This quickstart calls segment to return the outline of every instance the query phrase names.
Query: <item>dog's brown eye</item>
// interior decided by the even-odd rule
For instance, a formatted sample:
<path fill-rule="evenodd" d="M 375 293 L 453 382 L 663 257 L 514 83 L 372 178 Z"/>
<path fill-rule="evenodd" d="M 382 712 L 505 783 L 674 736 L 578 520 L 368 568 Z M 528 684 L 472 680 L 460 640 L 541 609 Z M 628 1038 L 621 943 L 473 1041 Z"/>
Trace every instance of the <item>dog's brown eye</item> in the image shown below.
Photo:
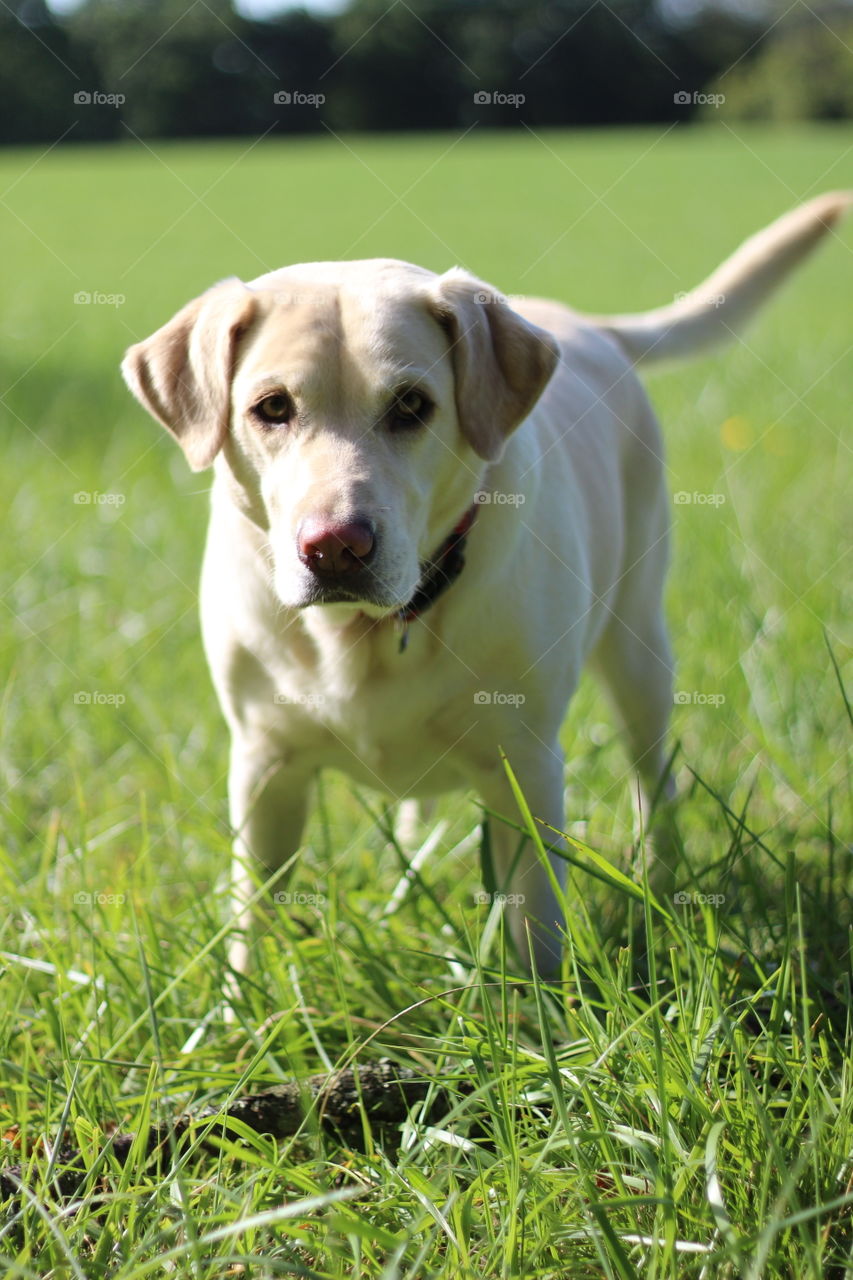
<path fill-rule="evenodd" d="M 277 393 L 266 396 L 255 406 L 253 412 L 263 422 L 269 425 L 281 425 L 290 421 L 294 414 L 294 408 L 293 403 L 288 395 L 283 393 Z"/>
<path fill-rule="evenodd" d="M 411 389 L 399 396 L 395 401 L 391 413 L 393 426 L 404 427 L 416 426 L 424 424 L 432 412 L 433 406 L 431 402 L 425 394 L 415 389 Z"/>

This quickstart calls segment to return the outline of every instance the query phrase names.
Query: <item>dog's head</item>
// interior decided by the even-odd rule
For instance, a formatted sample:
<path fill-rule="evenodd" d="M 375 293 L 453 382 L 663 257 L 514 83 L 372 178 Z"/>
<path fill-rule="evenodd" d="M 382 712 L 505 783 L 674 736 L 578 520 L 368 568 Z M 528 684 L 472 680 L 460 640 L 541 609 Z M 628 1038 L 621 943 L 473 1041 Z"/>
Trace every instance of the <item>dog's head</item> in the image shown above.
<path fill-rule="evenodd" d="M 124 377 L 142 405 L 178 439 L 193 469 L 223 466 L 236 504 L 270 536 L 276 593 L 287 607 L 347 602 L 377 616 L 399 609 L 412 597 L 426 561 L 475 497 L 485 462 L 498 459 L 508 438 L 530 412 L 555 369 L 558 349 L 551 335 L 524 320 L 481 282 L 457 269 L 440 277 L 400 262 L 380 260 L 290 267 L 248 284 L 228 280 L 189 304 L 161 329 L 129 350 L 123 364 Z"/>

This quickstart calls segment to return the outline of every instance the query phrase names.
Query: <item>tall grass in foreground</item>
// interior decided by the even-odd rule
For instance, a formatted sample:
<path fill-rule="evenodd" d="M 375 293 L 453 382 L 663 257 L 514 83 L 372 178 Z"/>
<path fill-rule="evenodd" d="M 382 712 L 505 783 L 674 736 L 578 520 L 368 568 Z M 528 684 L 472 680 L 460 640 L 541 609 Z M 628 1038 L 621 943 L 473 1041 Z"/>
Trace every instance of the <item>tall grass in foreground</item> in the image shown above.
<path fill-rule="evenodd" d="M 447 927 L 453 913 L 424 879 L 402 878 L 389 893 L 369 884 L 354 894 L 333 877 L 319 905 L 277 906 L 274 930 L 262 941 L 263 967 L 236 1005 L 239 1027 L 224 1029 L 219 997 L 226 970 L 215 902 L 203 894 L 185 903 L 179 924 L 147 904 L 152 882 L 133 867 L 112 881 L 118 903 L 80 902 L 59 927 L 50 894 L 34 897 L 24 936 L 6 937 L 6 986 L 20 992 L 3 1013 L 12 1057 L 4 1062 L 6 1152 L 28 1165 L 29 1192 L 0 1232 L 8 1276 L 282 1275 L 407 1277 L 550 1276 L 842 1277 L 853 1267 L 853 1091 L 850 1076 L 849 981 L 813 971 L 806 942 L 824 908 L 820 899 L 803 893 L 791 858 L 778 908 L 791 927 L 772 961 L 736 948 L 700 889 L 686 888 L 684 905 L 659 910 L 646 895 L 634 945 L 651 962 L 638 979 L 632 948 L 609 948 L 584 901 L 591 882 L 582 865 L 605 873 L 576 848 L 572 918 L 562 983 L 521 982 L 503 947 L 499 905 L 467 912 L 465 935 Z M 247 1131 L 215 1142 L 201 1125 L 195 1145 L 176 1151 L 165 1176 L 154 1177 L 139 1158 L 120 1168 L 109 1158 L 109 1132 L 156 1123 L 184 1108 L 252 1092 L 284 1079 L 381 1057 L 421 1068 L 455 1099 L 450 1113 L 431 1127 L 414 1112 L 404 1126 L 343 1145 L 308 1108 L 301 1133 L 279 1144 Z M 91 1174 L 77 1202 L 62 1204 L 50 1187 L 63 1135 L 81 1148 Z M 82 972 L 68 968 L 66 931 L 89 961 Z M 727 857 L 735 862 L 742 830 L 735 823 Z M 37 963 L 26 938 L 41 940 Z"/>

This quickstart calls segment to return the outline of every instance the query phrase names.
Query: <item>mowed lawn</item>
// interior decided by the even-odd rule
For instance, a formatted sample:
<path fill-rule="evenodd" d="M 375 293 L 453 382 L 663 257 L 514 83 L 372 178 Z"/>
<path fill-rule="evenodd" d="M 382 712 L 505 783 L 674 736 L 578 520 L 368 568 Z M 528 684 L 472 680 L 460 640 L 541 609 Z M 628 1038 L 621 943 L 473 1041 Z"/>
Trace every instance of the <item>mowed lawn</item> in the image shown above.
<path fill-rule="evenodd" d="M 699 282 L 744 238 L 802 199 L 852 183 L 849 127 L 732 131 L 723 125 L 668 131 L 502 133 L 58 149 L 0 153 L 0 436 L 4 553 L 0 562 L 0 872 L 6 909 L 0 918 L 0 1151 L 4 1164 L 32 1163 L 32 1195 L 0 1221 L 0 1257 L 9 1276 L 283 1275 L 392 1277 L 840 1277 L 853 1275 L 853 1096 L 850 1078 L 850 707 L 850 411 L 853 224 L 840 229 L 731 348 L 648 378 L 668 443 L 675 534 L 668 606 L 679 669 L 673 727 L 685 861 L 678 902 L 636 911 L 625 934 L 625 892 L 590 853 L 576 849 L 564 983 L 550 991 L 519 984 L 501 946 L 500 912 L 478 902 L 478 806 L 469 795 L 444 799 L 422 838 L 434 843 L 407 891 L 386 798 L 327 777 L 289 888 L 228 1026 L 221 1009 L 229 836 L 225 794 L 227 743 L 200 647 L 196 599 L 209 485 L 132 401 L 117 373 L 122 352 L 214 281 L 312 259 L 399 256 L 439 271 L 460 263 L 507 293 L 544 293 L 596 312 L 657 306 Z M 97 1157 L 108 1135 L 288 1079 L 383 1056 L 441 1079 L 457 1100 L 450 1119 L 340 1143 L 309 1112 L 302 1133 L 279 1144 L 257 1137 L 177 1154 L 165 1176 Z M 568 830 L 617 869 L 630 864 L 630 780 L 606 704 L 587 682 L 566 725 Z M 93 1173 L 71 1212 L 40 1182 L 59 1130 L 82 1147 Z"/>

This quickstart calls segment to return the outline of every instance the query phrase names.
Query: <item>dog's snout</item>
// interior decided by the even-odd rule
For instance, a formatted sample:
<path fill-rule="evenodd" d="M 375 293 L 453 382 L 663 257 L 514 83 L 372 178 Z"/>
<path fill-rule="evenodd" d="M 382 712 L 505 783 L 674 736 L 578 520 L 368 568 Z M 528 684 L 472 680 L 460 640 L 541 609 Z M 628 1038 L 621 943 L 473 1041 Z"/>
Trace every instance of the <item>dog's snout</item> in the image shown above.
<path fill-rule="evenodd" d="M 375 529 L 367 519 L 359 519 L 338 523 L 308 517 L 302 522 L 298 530 L 297 539 L 299 558 L 311 571 L 320 576 L 338 576 L 359 570 L 368 563 L 375 549 Z"/>

